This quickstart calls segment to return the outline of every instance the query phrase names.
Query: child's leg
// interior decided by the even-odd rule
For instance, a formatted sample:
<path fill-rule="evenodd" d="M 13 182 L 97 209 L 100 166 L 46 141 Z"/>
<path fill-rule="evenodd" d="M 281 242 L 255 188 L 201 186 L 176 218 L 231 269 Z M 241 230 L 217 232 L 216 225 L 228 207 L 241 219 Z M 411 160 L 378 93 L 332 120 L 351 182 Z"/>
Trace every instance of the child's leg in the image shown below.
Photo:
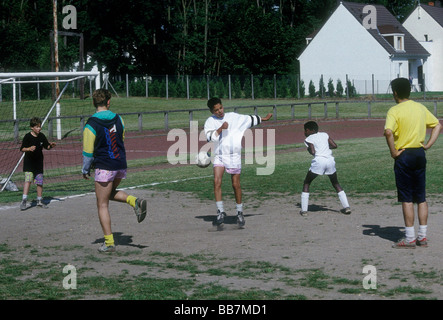
<path fill-rule="evenodd" d="M 309 196 L 309 191 L 310 185 L 312 182 L 318 175 L 309 170 L 305 178 L 303 186 L 303 190 L 301 196 L 301 211 L 303 212 L 307 212 L 308 210 Z"/>
<path fill-rule="evenodd" d="M 34 178 L 33 177 L 33 173 L 31 172 L 25 172 L 25 180 L 23 188 L 23 200 L 26 200 L 28 196 L 30 188 L 30 186 Z"/>
<path fill-rule="evenodd" d="M 222 198 L 222 187 L 221 189 L 222 184 L 222 180 L 225 169 L 223 166 L 214 166 L 213 170 L 214 176 L 214 194 L 217 208 L 220 212 L 224 212 L 224 210 Z"/>
<path fill-rule="evenodd" d="M 344 209 L 345 208 L 349 208 L 349 205 L 346 194 L 340 185 L 338 181 L 337 174 L 335 171 L 333 174 L 328 176 L 330 180 L 332 185 L 336 191 L 339 197 L 339 199 Z"/>
<path fill-rule="evenodd" d="M 234 191 L 234 194 L 237 206 L 242 204 L 242 193 L 240 181 L 240 174 L 232 174 L 231 177 L 232 186 Z"/>
<path fill-rule="evenodd" d="M 26 182 L 25 180 L 23 188 L 23 200 L 26 200 L 27 199 L 30 188 L 31 182 Z"/>
<path fill-rule="evenodd" d="M 113 190 L 113 182 L 99 182 L 95 181 L 95 190 L 97 201 L 97 206 L 99 219 L 105 239 L 106 245 L 109 246 L 114 244 L 112 239 L 111 219 L 109 211 L 109 201 L 111 197 L 111 194 Z"/>

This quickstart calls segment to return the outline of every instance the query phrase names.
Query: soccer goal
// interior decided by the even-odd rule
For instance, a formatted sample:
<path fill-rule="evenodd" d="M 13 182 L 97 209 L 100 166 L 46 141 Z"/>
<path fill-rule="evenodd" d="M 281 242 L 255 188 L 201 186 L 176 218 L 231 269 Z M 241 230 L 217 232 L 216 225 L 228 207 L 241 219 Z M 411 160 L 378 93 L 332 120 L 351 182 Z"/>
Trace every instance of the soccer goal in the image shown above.
<path fill-rule="evenodd" d="M 0 142 L 1 146 L 0 161 L 0 174 L 1 192 L 8 189 L 8 185 L 23 185 L 24 175 L 21 170 L 24 154 L 19 150 L 23 136 L 30 131 L 30 118 L 39 117 L 42 121 L 42 131 L 50 142 L 55 141 L 57 145 L 53 150 L 44 150 L 44 169 L 45 183 L 50 182 L 62 188 L 70 188 L 65 184 L 71 175 L 79 175 L 81 162 L 82 128 L 88 117 L 95 112 L 90 98 L 93 88 L 100 88 L 100 79 L 98 72 L 38 72 L 34 73 L 0 73 Z M 76 98 L 80 85 L 89 86 L 89 95 L 84 99 Z M 82 79 L 87 81 L 78 81 Z"/>

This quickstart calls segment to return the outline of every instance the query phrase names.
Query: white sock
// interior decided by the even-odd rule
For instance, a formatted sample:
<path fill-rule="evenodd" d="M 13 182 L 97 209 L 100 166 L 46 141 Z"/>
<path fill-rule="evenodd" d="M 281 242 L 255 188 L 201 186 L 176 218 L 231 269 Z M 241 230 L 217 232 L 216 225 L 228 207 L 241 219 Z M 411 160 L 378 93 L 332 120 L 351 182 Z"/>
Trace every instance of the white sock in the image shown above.
<path fill-rule="evenodd" d="M 28 195 L 23 194 L 22 199 L 23 200 L 27 200 L 28 196 Z"/>
<path fill-rule="evenodd" d="M 340 201 L 343 207 L 344 208 L 348 208 L 349 206 L 349 205 L 346 194 L 345 194 L 344 190 L 343 190 L 338 193 L 338 194 Z"/>
<path fill-rule="evenodd" d="M 242 204 L 237 204 L 236 202 L 236 206 L 237 212 L 243 212 L 243 204 L 241 203 Z"/>
<path fill-rule="evenodd" d="M 405 227 L 405 233 L 406 241 L 411 242 L 414 240 L 415 240 L 415 231 L 414 227 Z"/>
<path fill-rule="evenodd" d="M 419 225 L 419 227 L 417 239 L 422 240 L 422 239 L 426 238 L 427 234 L 427 225 Z"/>
<path fill-rule="evenodd" d="M 308 211 L 309 195 L 310 194 L 306 192 L 302 192 L 301 195 L 301 211 L 306 212 Z"/>
<path fill-rule="evenodd" d="M 43 198 L 42 197 L 38 197 L 37 195 L 37 201 L 42 201 Z"/>
<path fill-rule="evenodd" d="M 224 211 L 223 201 L 217 201 L 216 204 L 217 209 L 221 212 L 225 212 Z"/>

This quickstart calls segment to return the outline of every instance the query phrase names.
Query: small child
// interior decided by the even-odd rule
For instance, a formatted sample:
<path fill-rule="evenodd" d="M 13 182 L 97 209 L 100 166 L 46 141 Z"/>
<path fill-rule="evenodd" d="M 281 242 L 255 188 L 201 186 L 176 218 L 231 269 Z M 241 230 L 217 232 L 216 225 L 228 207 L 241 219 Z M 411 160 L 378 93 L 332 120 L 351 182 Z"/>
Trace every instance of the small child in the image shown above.
<path fill-rule="evenodd" d="M 43 190 L 43 171 L 44 163 L 43 148 L 49 150 L 55 147 L 57 143 L 53 142 L 49 143 L 45 135 L 41 131 L 42 121 L 37 117 L 33 117 L 30 122 L 31 131 L 24 136 L 20 149 L 20 151 L 25 152 L 23 167 L 23 170 L 25 174 L 25 182 L 24 184 L 22 201 L 20 205 L 20 210 L 25 210 L 27 207 L 27 200 L 30 187 L 32 180 L 36 184 L 37 196 L 37 206 L 44 208 L 48 208 L 43 202 L 42 194 Z"/>
<path fill-rule="evenodd" d="M 300 214 L 303 216 L 307 216 L 309 197 L 309 188 L 312 181 L 319 175 L 327 175 L 329 178 L 338 195 L 343 208 L 342 212 L 349 215 L 351 212 L 346 194 L 340 185 L 338 181 L 335 164 L 335 161 L 331 149 L 336 149 L 337 147 L 336 143 L 331 139 L 327 133 L 323 132 L 318 132 L 318 124 L 314 121 L 309 121 L 304 124 L 304 133 L 306 137 L 305 141 L 304 141 L 309 153 L 314 156 L 309 170 L 304 181 L 303 187 L 303 191 L 301 195 L 301 210 Z"/>

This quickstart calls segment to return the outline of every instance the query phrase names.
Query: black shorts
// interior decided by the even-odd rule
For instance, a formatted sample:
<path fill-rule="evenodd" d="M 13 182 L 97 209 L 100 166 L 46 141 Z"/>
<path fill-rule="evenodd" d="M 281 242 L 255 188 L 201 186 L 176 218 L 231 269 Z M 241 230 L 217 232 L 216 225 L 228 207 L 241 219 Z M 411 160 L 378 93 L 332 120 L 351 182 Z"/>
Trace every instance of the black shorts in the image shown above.
<path fill-rule="evenodd" d="M 412 148 L 410 149 L 406 149 L 395 161 L 394 170 L 398 195 L 398 202 L 406 202 L 421 203 L 426 201 L 426 158 L 424 148 Z"/>

